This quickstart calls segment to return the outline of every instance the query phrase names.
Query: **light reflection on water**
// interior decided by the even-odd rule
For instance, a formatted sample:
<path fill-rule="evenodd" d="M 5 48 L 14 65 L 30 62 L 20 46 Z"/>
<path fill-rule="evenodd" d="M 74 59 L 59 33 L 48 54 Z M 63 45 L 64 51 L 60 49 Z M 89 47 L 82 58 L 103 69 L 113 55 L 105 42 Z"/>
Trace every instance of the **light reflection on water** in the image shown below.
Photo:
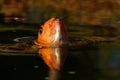
<path fill-rule="evenodd" d="M 51 70 L 40 56 L 0 56 L 0 72 L 1 72 L 3 76 L 5 75 L 7 77 L 4 77 L 5 79 L 7 78 L 11 80 L 21 80 L 19 79 L 25 80 L 23 79 L 32 80 L 71 80 L 116 80 L 120 79 L 120 43 L 116 43 L 108 42 L 110 43 L 104 42 L 102 43 L 100 43 L 92 45 L 88 45 L 85 47 L 76 46 L 72 47 L 68 47 L 67 56 L 64 62 L 64 64 L 60 70 Z M 53 51 L 51 54 L 53 54 L 54 50 L 52 49 L 48 50 L 48 52 Z M 36 54 L 38 54 L 37 52 Z M 60 52 L 59 54 L 61 54 Z"/>
<path fill-rule="evenodd" d="M 41 80 L 39 79 L 46 80 L 67 80 L 65 79 L 74 80 L 112 80 L 116 80 L 120 78 L 119 75 L 120 77 L 120 46 L 116 43 L 102 43 L 98 44 L 95 44 L 98 46 L 93 46 L 89 45 L 89 47 L 82 47 L 77 46 L 73 48 L 73 47 L 68 49 L 68 55 L 65 61 L 63 66 L 62 66 L 61 70 L 51 70 L 44 62 L 40 56 L 28 57 L 20 56 L 0 56 L 0 71 L 10 78 L 14 80 L 21 76 L 20 80 L 21 79 L 32 79 Z"/>

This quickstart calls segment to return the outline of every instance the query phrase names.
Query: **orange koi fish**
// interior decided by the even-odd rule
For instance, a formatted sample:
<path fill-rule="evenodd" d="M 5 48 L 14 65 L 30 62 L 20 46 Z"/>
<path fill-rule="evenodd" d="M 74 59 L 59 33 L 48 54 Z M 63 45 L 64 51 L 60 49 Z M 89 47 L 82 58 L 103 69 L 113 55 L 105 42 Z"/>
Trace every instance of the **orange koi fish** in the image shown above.
<path fill-rule="evenodd" d="M 67 40 L 67 35 L 65 27 L 63 23 L 60 19 L 53 17 L 52 18 L 45 22 L 42 26 L 42 32 L 41 34 L 39 30 L 38 35 L 38 37 L 36 41 L 35 39 L 35 44 L 39 46 L 46 47 L 59 47 L 66 44 L 68 39 Z"/>
<path fill-rule="evenodd" d="M 48 66 L 51 70 L 60 70 L 62 65 L 63 65 L 66 55 L 66 54 L 62 48 L 63 45 L 66 45 L 68 40 L 66 31 L 65 27 L 63 23 L 60 19 L 53 17 L 52 18 L 45 22 L 42 26 L 42 34 L 39 30 L 38 35 L 37 41 L 36 39 L 34 43 L 39 47 L 39 46 L 42 47 L 44 47 L 39 49 L 38 48 L 38 52 L 41 56 L 42 54 L 42 58 L 44 61 Z"/>

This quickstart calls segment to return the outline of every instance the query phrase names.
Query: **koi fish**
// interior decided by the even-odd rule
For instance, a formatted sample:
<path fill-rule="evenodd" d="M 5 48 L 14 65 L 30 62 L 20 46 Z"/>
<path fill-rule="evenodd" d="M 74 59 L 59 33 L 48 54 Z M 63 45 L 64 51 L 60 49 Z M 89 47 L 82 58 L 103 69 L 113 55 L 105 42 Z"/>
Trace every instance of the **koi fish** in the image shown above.
<path fill-rule="evenodd" d="M 41 54 L 44 61 L 48 66 L 51 70 L 60 70 L 60 69 L 64 62 L 66 55 L 67 54 L 63 52 L 66 51 L 61 48 L 60 47 L 67 44 L 68 40 L 66 31 L 65 26 L 61 20 L 57 18 L 53 17 L 52 18 L 45 22 L 42 26 L 42 34 L 39 30 L 38 35 L 37 41 L 36 39 L 34 43 L 39 46 L 41 47 L 45 47 L 46 48 L 42 48 L 38 49 L 38 53 Z"/>
<path fill-rule="evenodd" d="M 46 47 L 59 47 L 66 44 L 68 40 L 66 31 L 65 27 L 63 23 L 60 19 L 53 17 L 52 18 L 45 22 L 42 26 L 42 34 L 39 30 L 38 35 L 37 41 L 36 39 L 34 43 L 39 46 Z"/>

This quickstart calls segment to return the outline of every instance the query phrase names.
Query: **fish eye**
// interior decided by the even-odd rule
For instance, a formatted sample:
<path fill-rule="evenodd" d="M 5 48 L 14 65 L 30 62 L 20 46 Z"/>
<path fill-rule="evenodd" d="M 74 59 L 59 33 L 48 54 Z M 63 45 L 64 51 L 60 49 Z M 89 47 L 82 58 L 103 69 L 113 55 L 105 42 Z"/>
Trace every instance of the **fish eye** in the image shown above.
<path fill-rule="evenodd" d="M 40 29 L 39 32 L 42 33 L 42 29 Z"/>

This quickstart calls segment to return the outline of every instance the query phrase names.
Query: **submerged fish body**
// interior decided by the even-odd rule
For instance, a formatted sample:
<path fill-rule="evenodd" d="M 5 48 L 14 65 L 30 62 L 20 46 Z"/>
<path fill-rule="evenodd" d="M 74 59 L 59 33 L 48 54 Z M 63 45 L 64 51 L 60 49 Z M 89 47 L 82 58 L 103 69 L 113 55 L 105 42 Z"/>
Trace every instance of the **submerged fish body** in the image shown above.
<path fill-rule="evenodd" d="M 35 42 L 36 45 L 39 45 L 45 47 L 59 47 L 65 44 L 67 44 L 68 39 L 67 36 L 66 30 L 64 25 L 62 21 L 59 19 L 54 17 L 45 22 L 42 26 L 42 33 L 38 32 L 38 38 Z"/>

